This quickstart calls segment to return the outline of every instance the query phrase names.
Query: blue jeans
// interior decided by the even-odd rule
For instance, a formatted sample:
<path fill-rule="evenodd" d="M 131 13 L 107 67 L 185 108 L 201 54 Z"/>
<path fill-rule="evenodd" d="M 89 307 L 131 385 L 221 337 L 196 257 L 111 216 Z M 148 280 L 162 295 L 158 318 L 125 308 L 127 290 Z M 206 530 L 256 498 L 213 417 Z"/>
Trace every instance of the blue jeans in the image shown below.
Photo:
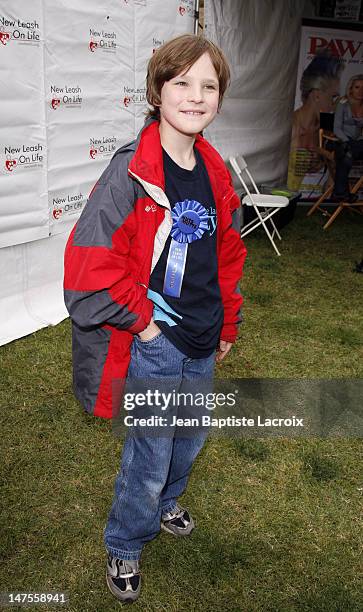
<path fill-rule="evenodd" d="M 136 560 L 140 558 L 143 545 L 157 536 L 159 532 L 162 513 L 175 509 L 177 499 L 185 489 L 194 460 L 203 446 L 208 433 L 204 430 L 193 437 L 139 437 L 128 434 L 124 444 L 120 470 L 115 480 L 115 494 L 104 534 L 106 549 L 115 557 L 127 560 Z M 142 342 L 136 335 L 131 347 L 131 360 L 128 375 L 128 381 L 134 379 L 155 379 L 170 380 L 176 392 L 183 392 L 183 382 L 199 379 L 212 379 L 215 360 L 215 353 L 206 358 L 196 359 L 188 358 L 168 341 L 169 340 L 161 333 L 151 340 Z"/>
<path fill-rule="evenodd" d="M 335 195 L 345 195 L 349 194 L 349 175 L 354 160 L 363 159 L 363 140 L 350 140 L 346 143 L 340 142 L 336 144 L 336 169 L 334 191 Z"/>

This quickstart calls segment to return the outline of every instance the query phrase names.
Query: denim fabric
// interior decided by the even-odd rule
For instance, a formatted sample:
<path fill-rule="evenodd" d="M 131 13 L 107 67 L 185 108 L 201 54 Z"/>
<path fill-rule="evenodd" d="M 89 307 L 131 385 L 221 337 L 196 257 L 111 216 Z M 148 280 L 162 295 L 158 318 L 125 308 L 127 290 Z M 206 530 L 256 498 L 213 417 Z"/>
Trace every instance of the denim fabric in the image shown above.
<path fill-rule="evenodd" d="M 106 548 L 113 556 L 127 560 L 139 560 L 144 544 L 152 539 L 160 532 L 161 512 L 174 510 L 177 499 L 185 489 L 194 460 L 203 446 L 208 432 L 203 431 L 190 438 L 172 437 L 139 437 L 127 435 L 124 445 L 120 470 L 115 481 L 115 493 L 104 535 Z M 188 358 L 169 342 L 170 341 L 161 333 L 149 341 L 142 342 L 136 335 L 131 347 L 131 359 L 128 375 L 128 381 L 135 379 L 163 379 L 169 387 L 181 393 L 189 382 L 198 379 L 212 379 L 216 354 L 200 359 Z"/>
<path fill-rule="evenodd" d="M 336 169 L 334 191 L 334 195 L 345 195 L 349 194 L 349 174 L 354 160 L 363 159 L 363 140 L 349 140 L 348 143 L 339 143 L 336 147 Z"/>

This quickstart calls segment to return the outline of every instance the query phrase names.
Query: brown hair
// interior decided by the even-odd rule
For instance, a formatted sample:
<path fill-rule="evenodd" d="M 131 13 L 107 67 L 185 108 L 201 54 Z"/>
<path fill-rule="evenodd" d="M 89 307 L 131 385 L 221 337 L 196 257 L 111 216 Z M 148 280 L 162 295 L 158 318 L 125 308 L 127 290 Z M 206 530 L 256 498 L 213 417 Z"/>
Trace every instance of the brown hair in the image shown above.
<path fill-rule="evenodd" d="M 161 103 L 161 90 L 165 82 L 188 70 L 204 53 L 208 53 L 218 76 L 219 86 L 219 102 L 218 109 L 220 109 L 224 94 L 228 86 L 230 79 L 230 71 L 228 63 L 221 49 L 203 36 L 190 34 L 183 34 L 167 42 L 157 49 L 149 61 L 146 82 L 147 88 L 146 93 L 147 101 L 152 108 L 148 110 L 147 117 L 160 118 L 160 112 L 158 107 Z"/>

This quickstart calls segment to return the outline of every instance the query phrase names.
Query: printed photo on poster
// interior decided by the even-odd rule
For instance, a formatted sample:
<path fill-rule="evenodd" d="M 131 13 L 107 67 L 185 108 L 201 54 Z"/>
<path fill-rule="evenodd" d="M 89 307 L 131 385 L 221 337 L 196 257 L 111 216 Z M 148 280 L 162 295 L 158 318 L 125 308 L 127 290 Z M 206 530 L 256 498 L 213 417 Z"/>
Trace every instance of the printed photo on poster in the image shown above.
<path fill-rule="evenodd" d="M 288 176 L 288 186 L 291 190 L 300 191 L 304 199 L 314 199 L 322 194 L 329 178 L 325 160 L 319 146 L 319 130 L 322 121 L 331 126 L 331 132 L 337 103 L 344 98 L 348 82 L 353 76 L 363 72 L 363 33 L 357 30 L 324 27 L 320 25 L 303 25 L 301 37 L 301 41 L 292 129 Z"/>

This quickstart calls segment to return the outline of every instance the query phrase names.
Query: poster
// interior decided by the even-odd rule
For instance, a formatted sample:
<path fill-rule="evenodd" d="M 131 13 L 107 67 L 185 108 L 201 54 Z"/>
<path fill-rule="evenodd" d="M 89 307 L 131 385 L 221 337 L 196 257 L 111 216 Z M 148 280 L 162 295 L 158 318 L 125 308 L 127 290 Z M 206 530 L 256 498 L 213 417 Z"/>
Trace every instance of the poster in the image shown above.
<path fill-rule="evenodd" d="M 289 158 L 288 187 L 294 191 L 300 191 L 304 199 L 314 199 L 324 192 L 328 176 L 323 157 L 319 153 L 319 139 L 320 113 L 333 113 L 337 102 L 345 94 L 347 83 L 352 76 L 363 73 L 363 34 L 361 29 L 349 29 L 348 24 L 341 28 L 325 26 L 316 22 L 312 25 L 303 22 L 297 78 L 290 153 Z M 316 60 L 322 52 L 327 54 L 328 59 L 320 61 Z"/>

